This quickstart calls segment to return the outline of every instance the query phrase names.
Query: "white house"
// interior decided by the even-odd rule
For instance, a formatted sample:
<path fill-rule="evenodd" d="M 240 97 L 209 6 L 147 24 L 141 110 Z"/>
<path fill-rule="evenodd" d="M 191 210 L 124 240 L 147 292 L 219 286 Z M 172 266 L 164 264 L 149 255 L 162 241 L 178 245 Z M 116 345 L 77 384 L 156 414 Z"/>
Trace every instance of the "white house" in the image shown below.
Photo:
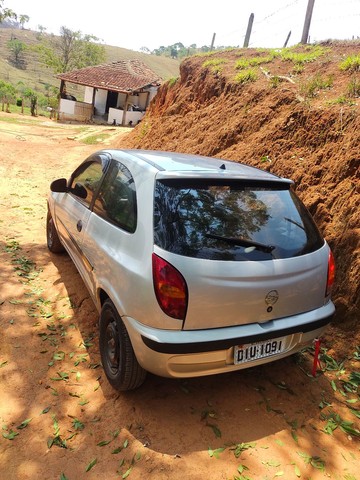
<path fill-rule="evenodd" d="M 117 125 L 136 125 L 142 118 L 151 100 L 156 94 L 161 82 L 161 78 L 147 67 L 144 63 L 138 60 L 125 60 L 96 66 L 88 67 L 56 75 L 61 81 L 60 89 L 59 120 L 91 121 L 95 117 L 100 117 L 110 124 Z M 85 86 L 84 101 L 79 101 L 74 97 L 66 92 L 66 83 L 76 84 Z"/>

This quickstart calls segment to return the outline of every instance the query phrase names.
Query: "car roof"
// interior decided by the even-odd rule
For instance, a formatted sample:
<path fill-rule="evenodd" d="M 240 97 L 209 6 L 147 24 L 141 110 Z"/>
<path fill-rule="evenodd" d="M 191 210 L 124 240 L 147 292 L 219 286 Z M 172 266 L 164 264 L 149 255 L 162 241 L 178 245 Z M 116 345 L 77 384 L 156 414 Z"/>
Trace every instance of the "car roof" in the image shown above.
<path fill-rule="evenodd" d="M 157 178 L 186 177 L 198 178 L 202 177 L 211 178 L 227 177 L 256 180 L 292 183 L 290 180 L 285 179 L 263 170 L 237 162 L 223 159 L 198 155 L 156 150 L 126 149 L 118 149 L 114 150 L 106 150 L 114 159 L 121 161 L 125 157 L 129 160 L 144 162 L 159 171 Z"/>

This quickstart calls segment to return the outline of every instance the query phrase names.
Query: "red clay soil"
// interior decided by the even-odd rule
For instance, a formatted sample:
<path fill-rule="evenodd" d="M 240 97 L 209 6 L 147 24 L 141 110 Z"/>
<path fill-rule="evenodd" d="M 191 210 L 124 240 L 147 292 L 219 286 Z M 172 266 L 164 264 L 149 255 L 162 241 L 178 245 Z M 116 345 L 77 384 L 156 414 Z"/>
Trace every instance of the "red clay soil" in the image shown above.
<path fill-rule="evenodd" d="M 215 55 L 226 60 L 218 74 L 203 65 L 207 57 L 193 57 L 182 64 L 181 77 L 172 87 L 164 85 L 142 124 L 124 134 L 108 127 L 99 128 L 98 133 L 111 135 L 106 142 L 88 146 L 81 141 L 91 127 L 68 125 L 0 112 L 0 478 L 5 480 L 95 480 L 99 479 L 160 480 L 262 480 L 278 478 L 289 480 L 357 480 L 360 462 L 359 329 L 357 323 L 359 315 L 359 114 L 358 99 L 352 99 L 352 104 L 327 103 L 344 95 L 352 76 L 337 67 L 347 55 L 359 51 L 358 47 L 328 46 L 332 50 L 313 63 L 306 63 L 302 73 L 290 78 L 291 63 L 278 61 L 264 66 L 273 74 L 289 77 L 271 89 L 272 82 L 257 66 L 258 81 L 242 86 L 233 81 L 235 61 L 245 54 L 241 50 Z M 213 155 L 245 162 L 294 179 L 295 186 L 334 250 L 338 270 L 335 296 L 338 314 L 325 339 L 321 368 L 312 377 L 313 355 L 312 351 L 263 366 L 234 373 L 187 380 L 163 379 L 150 374 L 140 390 L 119 394 L 108 385 L 101 366 L 98 345 L 98 315 L 82 281 L 68 255 L 48 253 L 45 236 L 46 200 L 51 180 L 68 175 L 94 150 L 116 146 L 164 149 Z M 325 77 L 333 73 L 333 87 L 307 99 L 301 86 L 318 73 Z M 259 56 L 259 52 L 247 51 L 247 55 Z"/>

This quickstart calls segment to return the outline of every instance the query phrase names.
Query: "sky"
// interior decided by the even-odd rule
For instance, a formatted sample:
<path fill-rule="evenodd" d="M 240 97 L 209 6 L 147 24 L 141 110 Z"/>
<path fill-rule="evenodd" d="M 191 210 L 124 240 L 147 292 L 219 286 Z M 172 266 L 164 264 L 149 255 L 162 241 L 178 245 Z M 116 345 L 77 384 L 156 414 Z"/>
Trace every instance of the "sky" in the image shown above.
<path fill-rule="evenodd" d="M 290 30 L 291 34 L 288 46 L 297 44 L 301 40 L 308 0 L 222 0 L 218 2 L 211 2 L 203 0 L 183 0 L 179 2 L 160 0 L 155 2 L 142 0 L 127 2 L 120 0 L 103 0 L 96 2 L 85 0 L 63 0 L 59 1 L 43 0 L 4 0 L 3 6 L 11 9 L 18 14 L 28 15 L 31 19 L 24 27 L 37 31 L 39 25 L 46 28 L 46 33 L 59 34 L 61 26 L 98 37 L 104 44 L 135 50 L 146 47 L 151 51 L 162 46 L 168 46 L 180 42 L 186 47 L 196 43 L 196 47 L 210 46 L 215 33 L 214 47 L 225 46 L 243 46 L 250 14 L 255 14 L 249 47 L 278 48 L 283 46 Z M 315 0 L 310 29 L 310 43 L 328 39 L 350 39 L 360 37 L 360 0 Z"/>

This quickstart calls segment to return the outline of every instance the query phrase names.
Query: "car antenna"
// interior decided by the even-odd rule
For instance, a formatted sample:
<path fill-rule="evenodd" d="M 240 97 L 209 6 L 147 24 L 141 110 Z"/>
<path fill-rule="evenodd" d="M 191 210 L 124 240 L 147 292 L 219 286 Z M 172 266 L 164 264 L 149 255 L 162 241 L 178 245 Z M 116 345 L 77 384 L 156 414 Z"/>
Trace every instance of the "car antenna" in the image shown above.
<path fill-rule="evenodd" d="M 226 168 L 225 164 L 223 164 L 218 168 L 225 170 Z"/>

